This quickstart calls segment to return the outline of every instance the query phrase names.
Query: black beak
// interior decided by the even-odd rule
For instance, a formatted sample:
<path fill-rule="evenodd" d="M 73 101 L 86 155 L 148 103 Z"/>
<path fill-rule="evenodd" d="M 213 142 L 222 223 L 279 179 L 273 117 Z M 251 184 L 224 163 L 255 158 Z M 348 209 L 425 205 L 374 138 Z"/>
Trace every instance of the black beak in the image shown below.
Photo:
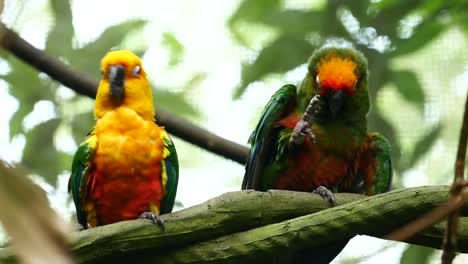
<path fill-rule="evenodd" d="M 329 92 L 328 97 L 328 104 L 332 117 L 336 117 L 343 107 L 346 99 L 346 95 L 344 91 L 343 90 L 339 90 L 337 91 L 333 91 Z"/>
<path fill-rule="evenodd" d="M 120 104 L 124 97 L 124 91 L 125 73 L 125 69 L 123 65 L 117 64 L 119 65 L 114 65 L 109 67 L 109 75 L 108 77 L 110 85 L 110 91 L 109 91 L 112 102 L 117 105 Z"/>

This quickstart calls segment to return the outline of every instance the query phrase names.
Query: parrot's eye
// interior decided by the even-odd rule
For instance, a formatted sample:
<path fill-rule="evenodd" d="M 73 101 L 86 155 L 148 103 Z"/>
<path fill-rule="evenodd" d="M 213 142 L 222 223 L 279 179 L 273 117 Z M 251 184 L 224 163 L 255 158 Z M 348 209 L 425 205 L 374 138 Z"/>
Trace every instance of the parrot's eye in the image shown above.
<path fill-rule="evenodd" d="M 132 74 L 134 77 L 138 77 L 139 76 L 141 71 L 141 67 L 137 65 L 137 67 L 136 65 L 132 72 Z"/>
<path fill-rule="evenodd" d="M 321 85 L 320 83 L 320 80 L 318 75 L 316 75 L 316 80 L 315 78 L 316 84 L 316 85 L 319 89 Z"/>

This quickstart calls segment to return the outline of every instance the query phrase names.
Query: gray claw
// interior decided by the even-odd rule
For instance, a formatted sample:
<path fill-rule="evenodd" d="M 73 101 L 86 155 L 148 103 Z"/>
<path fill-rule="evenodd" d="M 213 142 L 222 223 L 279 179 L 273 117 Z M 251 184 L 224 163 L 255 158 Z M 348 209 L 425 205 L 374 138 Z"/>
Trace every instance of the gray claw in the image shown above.
<path fill-rule="evenodd" d="M 290 144 L 295 145 L 300 145 L 304 143 L 305 139 L 306 135 L 307 136 L 315 143 L 315 136 L 311 128 L 311 124 L 310 123 L 306 121 L 301 119 L 296 125 L 292 132 L 289 142 Z"/>
<path fill-rule="evenodd" d="M 289 143 L 294 145 L 298 145 L 303 144 L 305 136 L 305 135 L 303 132 L 307 126 L 308 125 L 307 122 L 301 119 L 296 125 L 293 130 L 291 135 Z"/>
<path fill-rule="evenodd" d="M 85 230 L 84 226 L 82 224 L 78 223 L 77 222 L 76 228 L 77 226 L 78 231 L 81 231 Z"/>
<path fill-rule="evenodd" d="M 328 200 L 331 206 L 334 206 L 335 204 L 335 199 L 336 201 L 334 194 L 330 190 L 323 186 L 319 186 L 312 192 L 318 194 L 323 198 Z"/>
<path fill-rule="evenodd" d="M 308 136 L 315 144 L 315 136 L 311 128 L 311 125 L 315 118 L 315 117 L 319 111 L 320 106 L 319 105 L 319 100 L 320 96 L 316 94 L 311 100 L 305 111 L 303 116 L 296 125 L 293 130 L 290 139 L 289 144 L 295 146 L 300 145 L 304 143 L 305 137 Z"/>
<path fill-rule="evenodd" d="M 306 132 L 306 135 L 309 136 L 309 137 L 313 143 L 316 143 L 315 139 L 315 135 L 310 127 L 311 126 L 308 126 L 305 132 Z"/>
<path fill-rule="evenodd" d="M 144 212 L 138 217 L 141 219 L 148 219 L 152 221 L 153 223 L 158 225 L 162 231 L 165 231 L 165 225 L 164 221 L 159 215 L 155 214 L 152 212 Z"/>

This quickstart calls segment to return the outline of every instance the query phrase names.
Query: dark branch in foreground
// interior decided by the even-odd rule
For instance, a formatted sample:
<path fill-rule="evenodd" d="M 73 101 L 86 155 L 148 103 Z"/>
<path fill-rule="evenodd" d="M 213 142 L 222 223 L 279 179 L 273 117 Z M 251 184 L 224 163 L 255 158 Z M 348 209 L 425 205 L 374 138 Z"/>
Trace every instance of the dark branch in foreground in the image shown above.
<path fill-rule="evenodd" d="M 96 93 L 99 82 L 86 74 L 78 72 L 59 60 L 48 55 L 41 50 L 37 49 L 10 29 L 6 28 L 4 24 L 0 22 L 0 32 L 2 32 L 0 42 L 0 46 L 28 64 L 45 73 L 62 84 L 74 90 L 76 92 L 94 98 Z M 166 127 L 168 132 L 176 136 L 202 148 L 237 162 L 244 164 L 246 160 L 248 152 L 248 148 L 237 143 L 227 140 L 212 133 L 182 118 L 156 107 L 156 118 L 159 124 Z"/>
<path fill-rule="evenodd" d="M 353 194 L 337 194 L 337 207 L 327 209 L 329 204 L 317 195 L 302 192 L 280 191 L 261 192 L 251 191 L 243 191 L 227 193 L 201 204 L 163 216 L 167 229 L 163 232 L 148 221 L 142 220 L 128 221 L 74 233 L 72 241 L 72 248 L 79 263 L 166 263 L 224 263 L 232 261 L 246 261 L 284 253 L 290 250 L 321 245 L 357 235 L 367 235 L 379 237 L 438 206 L 447 202 L 450 190 L 445 186 L 432 186 L 399 190 L 371 197 Z M 444 232 L 444 225 L 438 224 L 412 238 L 410 243 L 432 247 L 440 248 Z M 461 252 L 468 252 L 468 218 L 461 218 L 458 230 L 459 246 Z M 0 250 L 0 263 L 16 263 L 8 249 Z M 465 215 L 468 208 L 462 208 Z"/>

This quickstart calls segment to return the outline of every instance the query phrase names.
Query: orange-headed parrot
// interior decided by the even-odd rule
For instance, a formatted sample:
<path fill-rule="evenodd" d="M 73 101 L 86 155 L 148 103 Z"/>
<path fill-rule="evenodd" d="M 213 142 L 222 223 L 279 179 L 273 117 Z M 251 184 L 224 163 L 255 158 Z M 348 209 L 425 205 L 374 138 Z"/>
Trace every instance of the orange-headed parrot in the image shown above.
<path fill-rule="evenodd" d="M 307 74 L 299 87 L 292 85 L 285 85 L 274 94 L 266 106 L 258 124 L 251 136 L 249 141 L 252 146 L 248 159 L 242 188 L 259 190 L 278 189 L 319 193 L 333 203 L 335 198 L 332 192 L 352 192 L 370 195 L 382 193 L 389 190 L 392 178 L 391 149 L 387 140 L 377 132 L 368 134 L 366 117 L 370 106 L 367 85 L 368 72 L 366 59 L 361 52 L 349 47 L 339 47 L 327 45 L 314 52 L 309 61 Z M 326 263 L 332 260 L 346 243 L 339 246 L 337 252 L 324 256 L 321 261 L 317 254 L 312 259 L 304 258 L 306 263 Z"/>

